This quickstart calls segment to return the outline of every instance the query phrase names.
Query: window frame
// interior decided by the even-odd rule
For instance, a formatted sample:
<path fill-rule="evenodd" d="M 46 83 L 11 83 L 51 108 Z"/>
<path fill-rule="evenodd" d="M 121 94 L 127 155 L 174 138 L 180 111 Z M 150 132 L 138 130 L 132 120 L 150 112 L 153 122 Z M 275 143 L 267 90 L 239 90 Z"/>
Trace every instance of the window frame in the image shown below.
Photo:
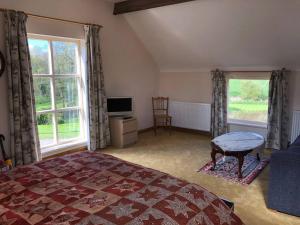
<path fill-rule="evenodd" d="M 229 112 L 229 100 L 230 102 L 229 93 L 229 83 L 231 79 L 248 80 L 270 80 L 270 72 L 262 72 L 256 73 L 258 72 L 238 73 L 233 72 L 227 75 L 226 77 L 227 85 L 226 89 L 228 98 L 227 99 L 227 112 Z M 227 113 L 227 120 L 228 124 L 235 125 L 239 125 L 252 127 L 267 128 L 267 120 L 266 122 L 256 121 L 247 120 L 235 119 L 229 117 L 229 113 Z"/>
<path fill-rule="evenodd" d="M 48 49 L 49 59 L 48 63 L 49 67 L 49 74 L 32 74 L 34 78 L 50 78 L 51 105 L 51 109 L 47 110 L 36 111 L 36 116 L 47 113 L 52 114 L 53 138 L 53 143 L 41 147 L 42 154 L 49 154 L 48 152 L 56 151 L 73 146 L 82 146 L 86 145 L 87 140 L 87 136 L 86 132 L 87 126 L 85 103 L 86 98 L 85 93 L 84 68 L 82 60 L 83 55 L 82 52 L 82 40 L 73 38 L 60 37 L 47 35 L 34 34 L 30 33 L 27 38 L 37 40 L 44 40 L 48 42 Z M 68 42 L 75 43 L 77 47 L 76 56 L 76 62 L 77 66 L 75 74 L 55 74 L 54 63 L 54 59 L 53 42 L 55 41 Z M 78 93 L 78 106 L 70 107 L 66 107 L 58 109 L 56 105 L 56 89 L 55 80 L 61 78 L 75 78 L 76 80 Z M 67 111 L 78 111 L 80 123 L 80 137 L 78 137 L 66 140 L 65 141 L 59 140 L 58 123 L 58 114 Z"/>

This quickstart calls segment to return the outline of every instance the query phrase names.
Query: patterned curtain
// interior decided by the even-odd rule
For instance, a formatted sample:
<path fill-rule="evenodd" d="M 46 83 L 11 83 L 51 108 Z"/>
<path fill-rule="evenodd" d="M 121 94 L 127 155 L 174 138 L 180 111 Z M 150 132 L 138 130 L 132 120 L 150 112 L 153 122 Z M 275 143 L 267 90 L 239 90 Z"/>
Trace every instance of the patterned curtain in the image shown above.
<path fill-rule="evenodd" d="M 227 90 L 226 79 L 223 71 L 215 70 L 217 71 L 212 71 L 212 96 L 211 117 L 211 132 L 213 137 L 216 137 L 221 135 L 227 132 Z"/>
<path fill-rule="evenodd" d="M 107 109 L 107 101 L 105 93 L 104 84 L 104 79 L 102 63 L 100 47 L 100 40 L 99 35 L 100 27 L 93 25 L 86 25 L 85 28 L 86 40 L 87 56 L 87 79 L 89 118 L 89 151 L 95 151 L 96 149 L 103 148 L 110 144 L 110 136 L 108 116 Z"/>
<path fill-rule="evenodd" d="M 6 51 L 9 98 L 11 141 L 10 157 L 11 157 L 15 166 L 29 164 L 40 159 L 40 153 L 39 142 L 37 133 L 37 129 L 33 81 L 28 44 L 27 39 L 26 24 L 27 16 L 22 12 L 18 12 L 9 10 L 4 13 L 5 28 L 6 36 Z"/>
<path fill-rule="evenodd" d="M 288 117 L 287 106 L 288 102 L 287 95 L 287 89 L 286 72 L 285 68 L 284 70 L 272 71 L 269 87 L 269 98 L 268 119 L 267 138 L 266 147 L 274 149 L 285 149 L 288 144 Z"/>

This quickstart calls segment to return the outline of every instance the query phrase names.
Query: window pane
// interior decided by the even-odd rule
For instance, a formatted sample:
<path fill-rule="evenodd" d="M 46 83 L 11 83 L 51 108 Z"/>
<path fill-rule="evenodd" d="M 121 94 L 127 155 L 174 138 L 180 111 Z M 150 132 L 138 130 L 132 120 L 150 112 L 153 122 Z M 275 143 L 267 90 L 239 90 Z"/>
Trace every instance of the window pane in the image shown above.
<path fill-rule="evenodd" d="M 50 78 L 39 78 L 35 77 L 33 78 L 34 86 L 34 92 L 36 105 L 36 109 L 37 111 L 48 110 L 52 108 L 51 97 Z"/>
<path fill-rule="evenodd" d="M 268 102 L 269 80 L 250 80 L 234 79 L 230 79 L 229 84 L 229 98 L 228 115 L 229 119 L 245 120 L 250 121 L 258 122 L 262 122 L 266 123 L 267 121 Z"/>
<path fill-rule="evenodd" d="M 50 145 L 54 143 L 53 126 L 53 115 L 52 113 L 48 113 L 46 114 L 41 114 L 37 116 L 38 130 L 41 147 L 49 146 Z"/>
<path fill-rule="evenodd" d="M 32 69 L 33 74 L 50 74 L 49 65 L 49 42 L 45 40 L 29 39 L 28 41 L 30 53 Z"/>
<path fill-rule="evenodd" d="M 57 41 L 53 41 L 53 46 L 54 66 L 54 73 L 59 75 L 66 74 L 76 74 L 77 72 L 77 62 L 76 57 L 77 47 L 76 43 L 66 42 Z"/>
<path fill-rule="evenodd" d="M 80 126 L 79 111 L 77 110 L 73 110 L 71 111 L 67 111 L 58 113 L 57 115 L 58 129 L 58 133 L 59 141 L 62 142 L 67 141 L 71 139 L 75 139 L 80 137 Z"/>
<path fill-rule="evenodd" d="M 55 78 L 56 94 L 56 107 L 59 109 L 69 107 L 79 106 L 78 95 L 78 88 L 77 83 L 78 79 L 76 78 L 57 78 L 56 80 Z"/>

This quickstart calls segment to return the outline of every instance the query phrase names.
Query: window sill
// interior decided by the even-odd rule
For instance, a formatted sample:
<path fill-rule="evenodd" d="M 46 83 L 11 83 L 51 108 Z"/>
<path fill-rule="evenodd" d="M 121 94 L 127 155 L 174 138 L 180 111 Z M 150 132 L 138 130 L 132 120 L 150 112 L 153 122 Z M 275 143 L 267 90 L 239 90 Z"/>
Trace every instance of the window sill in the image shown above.
<path fill-rule="evenodd" d="M 227 122 L 229 123 L 227 124 L 231 125 L 235 125 L 244 126 L 251 127 L 260 128 L 267 129 L 267 124 L 252 123 L 247 121 L 235 121 L 231 120 Z"/>
<path fill-rule="evenodd" d="M 58 146 L 49 147 L 47 148 L 41 149 L 42 158 L 44 158 L 58 154 L 68 151 L 78 148 L 87 147 L 87 142 L 85 141 L 78 141 L 80 142 L 75 142 L 63 144 Z"/>

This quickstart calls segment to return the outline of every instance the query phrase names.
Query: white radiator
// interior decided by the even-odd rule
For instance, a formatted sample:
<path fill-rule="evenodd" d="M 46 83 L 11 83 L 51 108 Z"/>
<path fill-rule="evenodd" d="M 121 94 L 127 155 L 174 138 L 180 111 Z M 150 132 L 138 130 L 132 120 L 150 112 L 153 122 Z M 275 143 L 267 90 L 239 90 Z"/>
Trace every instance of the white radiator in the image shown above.
<path fill-rule="evenodd" d="M 292 126 L 291 139 L 291 143 L 293 143 L 299 135 L 300 133 L 300 111 L 294 111 L 293 114 Z"/>
<path fill-rule="evenodd" d="M 203 131 L 210 131 L 211 104 L 197 103 L 184 102 L 174 101 L 170 101 L 170 114 L 173 118 L 172 125 L 176 127 L 192 129 Z"/>

